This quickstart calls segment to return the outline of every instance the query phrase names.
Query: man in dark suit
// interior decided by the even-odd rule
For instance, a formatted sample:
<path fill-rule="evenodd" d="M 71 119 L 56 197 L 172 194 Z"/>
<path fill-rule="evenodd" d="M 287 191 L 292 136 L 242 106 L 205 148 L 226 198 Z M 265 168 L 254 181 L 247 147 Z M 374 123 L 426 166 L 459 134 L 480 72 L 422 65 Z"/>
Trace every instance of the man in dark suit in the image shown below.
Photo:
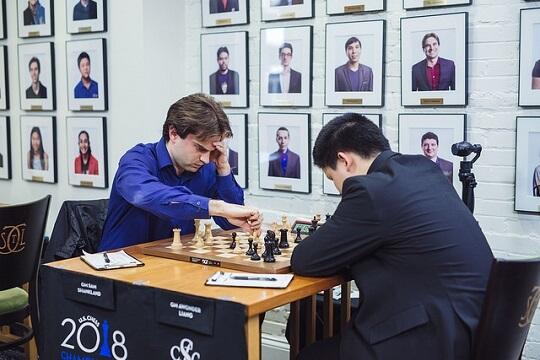
<path fill-rule="evenodd" d="M 359 39 L 355 37 L 350 37 L 345 44 L 345 51 L 349 61 L 345 64 L 340 66 L 335 69 L 335 92 L 366 91 L 373 91 L 373 73 L 371 68 L 360 63 L 361 47 L 361 43 Z"/>
<path fill-rule="evenodd" d="M 25 94 L 27 99 L 40 98 L 47 98 L 47 88 L 41 83 L 39 78 L 40 74 L 40 60 L 36 57 L 32 57 L 29 62 L 29 69 L 30 77 L 32 82 L 30 86 L 26 89 Z"/>
<path fill-rule="evenodd" d="M 270 73 L 268 81 L 268 93 L 301 93 L 302 79 L 301 73 L 294 70 L 291 67 L 293 53 L 293 49 L 290 43 L 285 42 L 279 49 L 279 56 L 282 69 L 281 73 Z"/>
<path fill-rule="evenodd" d="M 228 154 L 228 159 L 231 170 L 231 171 L 234 175 L 238 175 L 238 152 L 237 152 L 233 150 L 229 147 Z"/>
<path fill-rule="evenodd" d="M 443 173 L 451 184 L 453 181 L 453 163 L 439 157 L 438 154 L 439 141 L 438 137 L 435 133 L 431 132 L 427 132 L 422 136 L 421 141 L 421 145 L 424 156 L 432 161 L 437 164 Z"/>
<path fill-rule="evenodd" d="M 280 127 L 276 132 L 276 141 L 279 147 L 277 151 L 269 155 L 269 161 L 268 176 L 277 177 L 296 178 L 300 179 L 300 168 L 301 168 L 299 155 L 291 151 L 288 147 L 290 139 L 289 130 L 285 127 Z"/>
<path fill-rule="evenodd" d="M 210 8 L 210 13 L 214 14 L 215 13 L 221 13 L 239 11 L 239 9 L 238 0 L 210 0 L 209 6 Z"/>
<path fill-rule="evenodd" d="M 97 3 L 92 0 L 81 0 L 74 6 L 73 13 L 73 21 L 85 20 L 96 19 L 97 17 Z"/>
<path fill-rule="evenodd" d="M 438 91 L 455 90 L 455 65 L 453 61 L 439 57 L 439 48 L 440 44 L 439 37 L 434 33 L 429 33 L 423 36 L 422 47 L 426 58 L 412 66 L 412 91 Z"/>
<path fill-rule="evenodd" d="M 333 120 L 323 127 L 313 148 L 314 161 L 335 184 L 343 197 L 335 212 L 323 225 L 294 249 L 291 260 L 292 269 L 297 274 L 309 276 L 326 276 L 341 274 L 354 279 L 361 295 L 358 311 L 345 330 L 336 337 L 312 344 L 301 352 L 298 359 L 425 360 L 443 360 L 470 359 L 474 336 L 480 315 L 493 255 L 476 220 L 435 164 L 421 155 L 402 155 L 391 151 L 387 140 L 376 125 L 362 115 L 349 113 Z"/>
<path fill-rule="evenodd" d="M 214 73 L 210 75 L 209 81 L 210 89 L 210 94 L 217 94 L 221 95 L 226 94 L 239 94 L 239 76 L 237 72 L 229 69 L 229 51 L 227 47 L 220 47 L 217 51 L 218 70 Z"/>

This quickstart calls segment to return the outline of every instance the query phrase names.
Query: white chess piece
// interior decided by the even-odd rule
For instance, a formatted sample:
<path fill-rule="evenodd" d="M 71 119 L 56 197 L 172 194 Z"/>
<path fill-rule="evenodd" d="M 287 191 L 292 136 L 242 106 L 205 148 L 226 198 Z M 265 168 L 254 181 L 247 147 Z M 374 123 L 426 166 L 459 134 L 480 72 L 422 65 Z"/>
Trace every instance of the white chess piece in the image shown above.
<path fill-rule="evenodd" d="M 199 242 L 200 238 L 199 227 L 200 229 L 200 219 L 195 219 L 194 222 L 195 229 L 194 236 L 192 240 L 195 243 Z"/>
<path fill-rule="evenodd" d="M 174 228 L 173 231 L 173 241 L 171 245 L 171 248 L 174 249 L 181 249 L 182 247 L 181 239 L 180 232 L 181 234 L 181 229 L 179 228 Z"/>
<path fill-rule="evenodd" d="M 213 243 L 213 237 L 211 229 L 212 224 L 210 223 L 206 223 L 205 226 L 205 232 L 204 239 L 204 243 L 209 245 Z"/>

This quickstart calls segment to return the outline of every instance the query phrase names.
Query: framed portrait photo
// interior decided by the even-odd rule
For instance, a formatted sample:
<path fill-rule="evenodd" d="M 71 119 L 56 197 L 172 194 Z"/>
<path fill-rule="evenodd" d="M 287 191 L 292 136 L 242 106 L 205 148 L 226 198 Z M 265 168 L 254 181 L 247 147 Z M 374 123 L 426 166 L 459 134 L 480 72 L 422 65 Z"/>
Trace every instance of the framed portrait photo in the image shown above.
<path fill-rule="evenodd" d="M 107 31 L 107 4 L 106 0 L 66 0 L 66 29 L 68 33 L 73 34 Z"/>
<path fill-rule="evenodd" d="M 7 31 L 6 12 L 6 1 L 4 0 L 0 0 L 0 40 L 8 38 L 7 37 Z"/>
<path fill-rule="evenodd" d="M 323 193 L 330 195 L 340 195 L 339 191 L 335 186 L 333 182 L 326 177 L 323 172 Z M 382 128 L 382 114 L 361 114 L 364 116 L 375 124 L 380 128 Z M 339 116 L 343 115 L 347 112 L 342 112 L 338 113 L 323 113 L 322 122 L 323 120 L 323 127 L 329 122 L 335 118 Z"/>
<path fill-rule="evenodd" d="M 67 137 L 66 142 L 67 146 L 68 162 L 69 184 L 77 186 L 100 188 L 108 188 L 108 172 L 106 126 L 106 118 L 102 117 L 67 117 L 66 120 Z"/>
<path fill-rule="evenodd" d="M 259 113 L 258 117 L 259 161 L 259 184 L 262 189 L 285 191 L 289 192 L 310 193 L 311 189 L 310 118 L 310 114 L 292 113 Z"/>
<path fill-rule="evenodd" d="M 332 15 L 347 14 L 367 12 L 376 11 L 381 11 L 385 10 L 386 4 L 386 0 L 334 0 L 332 1 L 327 1 L 327 14 Z"/>
<path fill-rule="evenodd" d="M 54 11 L 53 6 L 55 0 L 17 0 L 18 29 L 19 37 L 23 38 L 34 37 L 52 36 L 54 33 L 53 15 Z"/>
<path fill-rule="evenodd" d="M 398 126 L 399 138 L 398 144 L 400 153 L 405 154 L 417 154 L 422 155 L 435 162 L 449 181 L 453 184 L 455 189 L 461 193 L 461 186 L 458 178 L 460 158 L 455 158 L 451 151 L 452 144 L 465 141 L 466 118 L 466 114 L 399 114 Z"/>
<path fill-rule="evenodd" d="M 325 101 L 327 106 L 383 106 L 384 82 L 384 58 L 385 20 L 376 20 L 374 21 L 364 21 L 345 23 L 327 24 L 326 29 L 326 82 Z"/>
<path fill-rule="evenodd" d="M 203 27 L 214 27 L 221 26 L 245 24 L 249 23 L 249 0 L 201 0 L 202 10 L 202 23 Z"/>
<path fill-rule="evenodd" d="M 42 43 L 18 44 L 19 74 L 20 104 L 22 110 L 28 110 L 41 111 L 54 110 L 56 107 L 54 55 L 54 44 L 50 42 Z"/>
<path fill-rule="evenodd" d="M 307 107 L 311 106 L 312 74 L 311 62 L 312 52 L 312 26 L 270 28 L 261 30 L 260 63 L 260 106 L 288 106 Z"/>
<path fill-rule="evenodd" d="M 449 6 L 466 5 L 470 5 L 472 2 L 472 0 L 403 0 L 403 8 L 407 10 L 418 9 L 431 8 Z"/>
<path fill-rule="evenodd" d="M 262 21 L 267 21 L 286 20 L 308 18 L 313 17 L 313 0 L 261 0 L 261 9 Z"/>
<path fill-rule="evenodd" d="M 248 137 L 247 114 L 227 114 L 232 128 L 233 136 L 229 141 L 228 146 L 228 158 L 231 170 L 239 186 L 245 189 L 248 187 Z"/>
<path fill-rule="evenodd" d="M 108 106 L 107 72 L 106 53 L 106 39 L 91 39 L 89 40 L 66 41 L 66 48 L 68 109 L 74 111 L 102 111 L 107 110 Z"/>
<path fill-rule="evenodd" d="M 540 213 L 540 117 L 517 117 L 516 122 L 516 159 L 515 182 L 515 210 Z"/>
<path fill-rule="evenodd" d="M 11 148 L 10 125 L 10 118 L 6 116 L 1 116 L 0 119 L 0 179 L 4 179 L 7 180 L 12 178 L 11 167 Z"/>
<path fill-rule="evenodd" d="M 540 8 L 533 8 L 531 9 L 522 9 L 520 19 L 520 50 L 519 83 L 519 105 L 526 107 L 540 106 L 540 48 L 534 44 L 540 43 Z"/>
<path fill-rule="evenodd" d="M 9 96 L 8 65 L 7 46 L 3 45 L 0 48 L 0 110 L 5 110 L 9 109 Z"/>
<path fill-rule="evenodd" d="M 201 80 L 202 88 L 202 92 L 209 94 L 224 107 L 241 108 L 248 107 L 249 103 L 248 58 L 248 34 L 245 30 L 240 32 L 201 34 L 201 62 L 202 76 Z"/>
<path fill-rule="evenodd" d="M 24 180 L 40 182 L 53 183 L 57 183 L 56 146 L 56 124 L 55 117 L 49 116 L 20 116 L 20 132 L 22 176 Z"/>
<path fill-rule="evenodd" d="M 467 39 L 468 13 L 453 13 L 451 14 L 401 18 L 401 56 L 402 106 L 467 106 Z"/>

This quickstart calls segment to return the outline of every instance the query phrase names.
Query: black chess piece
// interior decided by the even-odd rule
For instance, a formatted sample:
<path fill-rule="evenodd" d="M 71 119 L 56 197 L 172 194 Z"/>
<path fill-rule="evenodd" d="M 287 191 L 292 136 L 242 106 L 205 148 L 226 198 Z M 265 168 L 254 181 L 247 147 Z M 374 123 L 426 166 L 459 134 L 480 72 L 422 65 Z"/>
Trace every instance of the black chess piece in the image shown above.
<path fill-rule="evenodd" d="M 298 227 L 296 230 L 297 235 L 296 236 L 295 240 L 293 241 L 296 243 L 298 243 L 302 241 L 301 233 L 301 229 Z"/>
<path fill-rule="evenodd" d="M 278 247 L 281 248 L 289 248 L 289 245 L 287 237 L 288 235 L 288 229 L 280 229 L 281 236 L 280 241 Z"/>
<path fill-rule="evenodd" d="M 236 245 L 237 245 L 236 242 L 236 238 L 237 234 L 236 232 L 232 232 L 232 241 L 229 247 L 229 249 L 235 249 Z"/>
<path fill-rule="evenodd" d="M 308 235 L 310 235 L 310 236 L 315 232 L 315 228 L 312 226 L 311 225 L 308 229 Z"/>
<path fill-rule="evenodd" d="M 264 258 L 267 256 L 267 252 L 268 248 L 266 245 L 268 243 L 273 241 L 272 238 L 273 231 L 269 230 L 268 230 L 266 235 L 264 238 L 265 249 L 262 255 L 263 259 Z"/>
<path fill-rule="evenodd" d="M 253 255 L 254 254 L 253 243 L 253 238 L 248 238 L 248 241 L 249 247 L 245 254 L 249 256 Z"/>
<path fill-rule="evenodd" d="M 260 261 L 261 259 L 257 252 L 258 247 L 258 243 L 254 243 L 253 246 L 253 254 L 251 254 L 251 256 L 250 260 L 255 261 Z M 251 244 L 250 245 L 251 247 Z"/>
<path fill-rule="evenodd" d="M 316 231 L 317 229 L 318 224 L 318 220 L 316 216 L 315 215 L 311 221 L 313 229 L 313 231 Z"/>
<path fill-rule="evenodd" d="M 263 255 L 263 261 L 266 262 L 274 262 L 276 261 L 273 253 L 274 242 L 272 241 L 268 241 L 266 242 L 265 243 L 265 251 Z"/>
<path fill-rule="evenodd" d="M 327 213 L 325 216 L 325 221 L 327 221 L 331 218 L 331 214 Z"/>
<path fill-rule="evenodd" d="M 272 241 L 272 251 L 273 255 L 281 255 L 281 250 L 280 252 L 278 240 L 275 235 L 276 234 L 272 232 L 273 236 Z"/>

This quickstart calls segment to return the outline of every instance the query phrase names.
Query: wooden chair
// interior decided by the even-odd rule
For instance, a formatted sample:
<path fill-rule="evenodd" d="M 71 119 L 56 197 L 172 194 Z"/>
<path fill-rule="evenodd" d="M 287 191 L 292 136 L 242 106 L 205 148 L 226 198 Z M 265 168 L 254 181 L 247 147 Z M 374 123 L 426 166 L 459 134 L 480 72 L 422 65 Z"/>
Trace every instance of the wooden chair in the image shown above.
<path fill-rule="evenodd" d="M 495 259 L 492 265 L 479 325 L 477 329 L 473 352 L 475 360 L 515 360 L 520 359 L 533 317 L 540 298 L 540 258 L 524 260 L 509 260 Z"/>
<path fill-rule="evenodd" d="M 19 205 L 0 207 L 0 326 L 12 328 L 14 334 L 20 335 L 3 336 L 0 345 L 0 351 L 14 348 L 30 341 L 36 333 L 39 321 L 36 281 L 49 207 L 51 196 L 49 195 L 40 200 L 30 203 Z M 31 327 L 26 320 L 29 315 L 31 320 Z M 28 284 L 28 291 L 24 290 L 25 284 Z"/>

